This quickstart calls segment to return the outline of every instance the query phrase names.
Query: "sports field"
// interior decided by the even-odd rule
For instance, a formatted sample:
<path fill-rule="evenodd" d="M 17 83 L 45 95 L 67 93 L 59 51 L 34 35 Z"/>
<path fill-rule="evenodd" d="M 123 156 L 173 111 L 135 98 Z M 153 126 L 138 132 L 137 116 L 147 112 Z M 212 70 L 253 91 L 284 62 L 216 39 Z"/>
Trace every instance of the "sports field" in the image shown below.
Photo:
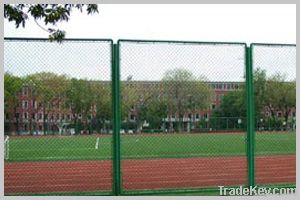
<path fill-rule="evenodd" d="M 121 135 L 121 154 L 123 159 L 165 158 L 196 157 L 227 156 L 237 156 L 246 155 L 245 134 L 239 133 L 213 134 L 167 134 L 135 135 Z M 10 137 L 7 161 L 44 161 L 67 160 L 102 160 L 111 159 L 112 155 L 112 137 L 107 135 L 94 135 L 90 136 L 49 136 L 45 137 L 41 136 L 25 137 Z M 296 150 L 296 136 L 295 132 L 281 132 L 279 133 L 262 133 L 256 134 L 256 155 L 272 155 L 295 154 Z"/>
<path fill-rule="evenodd" d="M 199 188 L 216 187 L 220 185 L 231 186 L 247 185 L 247 165 L 245 133 L 203 133 L 201 134 L 163 134 L 121 135 L 121 167 L 122 187 L 124 191 L 137 191 L 186 188 Z M 9 137 L 7 143 L 9 148 L 5 167 L 5 194 L 20 194 L 83 193 L 87 192 L 96 193 L 101 192 L 110 193 L 112 188 L 112 135 L 91 135 L 89 136 L 35 136 Z M 296 144 L 296 134 L 291 132 L 276 132 L 272 133 L 256 133 L 256 183 L 261 185 L 276 184 L 295 184 L 296 178 L 296 160 L 295 156 Z"/>

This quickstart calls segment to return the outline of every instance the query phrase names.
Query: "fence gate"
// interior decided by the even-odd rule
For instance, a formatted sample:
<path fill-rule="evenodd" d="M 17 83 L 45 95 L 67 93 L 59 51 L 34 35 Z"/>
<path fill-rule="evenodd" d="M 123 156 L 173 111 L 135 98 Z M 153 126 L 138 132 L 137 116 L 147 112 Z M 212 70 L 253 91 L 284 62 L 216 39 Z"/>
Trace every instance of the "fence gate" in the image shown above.
<path fill-rule="evenodd" d="M 47 40 L 37 39 L 5 39 L 4 44 L 5 120 L 5 140 L 4 189 L 5 195 L 22 194 L 30 195 L 35 194 L 112 194 L 112 140 L 111 77 L 112 55 L 112 40 L 65 40 L 62 44 L 51 43 Z"/>
<path fill-rule="evenodd" d="M 245 86 L 246 54 L 246 45 L 242 43 L 212 43 L 157 41 L 139 41 L 119 40 L 119 55 L 121 99 L 121 186 L 123 194 L 155 192 L 184 189 L 215 188 L 219 186 L 232 186 L 247 185 L 246 132 L 246 97 Z M 240 98 L 240 105 L 236 105 L 239 109 L 234 112 L 230 109 L 231 103 L 235 98 Z M 227 102 L 221 106 L 221 101 Z"/>

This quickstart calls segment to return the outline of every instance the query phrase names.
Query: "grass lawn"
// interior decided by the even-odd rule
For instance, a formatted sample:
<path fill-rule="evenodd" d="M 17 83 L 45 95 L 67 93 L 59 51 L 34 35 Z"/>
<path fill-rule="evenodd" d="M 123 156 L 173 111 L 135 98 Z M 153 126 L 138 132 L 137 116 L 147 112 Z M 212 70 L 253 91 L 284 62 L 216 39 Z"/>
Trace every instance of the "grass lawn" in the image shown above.
<path fill-rule="evenodd" d="M 239 156 L 246 155 L 245 134 L 232 134 L 228 133 L 220 134 L 208 133 L 210 134 L 172 134 L 126 135 L 121 135 L 121 153 L 122 159 L 164 158 L 195 157 L 220 156 Z M 44 161 L 67 160 L 91 160 L 112 159 L 112 136 L 92 135 L 94 136 L 69 136 L 45 137 L 41 136 L 35 137 L 11 137 L 9 140 L 9 157 L 7 161 Z M 262 133 L 256 134 L 256 155 L 270 155 L 295 154 L 296 150 L 296 133 Z"/>

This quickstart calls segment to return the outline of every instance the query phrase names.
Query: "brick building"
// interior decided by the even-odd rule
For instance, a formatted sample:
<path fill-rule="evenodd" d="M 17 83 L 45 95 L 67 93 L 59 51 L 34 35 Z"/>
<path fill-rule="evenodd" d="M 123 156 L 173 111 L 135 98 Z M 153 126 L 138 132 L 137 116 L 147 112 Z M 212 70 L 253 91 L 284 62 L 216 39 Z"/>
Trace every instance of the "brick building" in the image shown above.
<path fill-rule="evenodd" d="M 14 123 L 18 130 L 13 130 L 23 134 L 42 134 L 46 127 L 48 131 L 56 133 L 63 131 L 64 127 L 65 127 L 73 122 L 76 117 L 81 120 L 81 113 L 73 113 L 71 107 L 65 106 L 65 100 L 57 98 L 52 100 L 46 112 L 42 105 L 37 94 L 33 91 L 31 89 L 29 85 L 24 85 L 21 91 L 17 94 L 18 104 L 15 111 L 15 116 L 12 121 L 8 119 L 8 115 L 5 115 L 5 129 L 6 131 L 10 129 L 9 127 L 11 123 Z M 243 82 L 209 82 L 207 83 L 213 92 L 210 108 L 206 110 L 186 111 L 183 118 L 184 128 L 187 129 L 191 129 L 189 121 L 197 122 L 204 119 L 209 119 L 213 109 L 218 108 L 220 105 L 222 97 L 228 92 L 240 89 L 245 86 Z M 161 91 L 161 82 L 155 81 L 125 81 L 121 83 L 133 89 L 133 91 L 140 95 L 138 101 L 144 101 L 143 95 L 154 89 Z M 135 122 L 137 117 L 137 104 L 132 106 L 128 114 L 128 118 L 131 122 Z M 178 115 L 173 113 L 165 117 L 162 121 L 169 123 L 178 121 Z M 92 104 L 91 109 L 92 116 L 96 116 L 96 106 Z M 290 112 L 291 117 L 295 117 L 295 109 Z M 276 116 L 280 117 L 284 114 L 280 111 L 278 111 Z M 105 80 L 104 84 L 110 86 L 111 82 L 106 82 Z M 266 111 L 265 115 L 267 116 L 271 114 Z"/>

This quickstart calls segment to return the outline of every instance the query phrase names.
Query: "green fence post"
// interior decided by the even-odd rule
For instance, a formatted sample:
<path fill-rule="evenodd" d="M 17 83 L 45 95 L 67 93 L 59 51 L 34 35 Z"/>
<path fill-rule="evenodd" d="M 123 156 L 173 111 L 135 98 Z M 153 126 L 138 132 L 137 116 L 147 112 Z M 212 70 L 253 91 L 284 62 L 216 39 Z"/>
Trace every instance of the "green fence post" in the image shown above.
<path fill-rule="evenodd" d="M 119 48 L 118 44 L 114 44 L 113 46 L 112 59 L 113 64 L 112 67 L 112 98 L 113 102 L 112 106 L 113 112 L 113 194 L 117 196 L 121 194 L 121 163 L 120 158 L 121 160 L 120 153 L 120 81 L 119 60 Z"/>
<path fill-rule="evenodd" d="M 254 149 L 255 145 L 255 138 L 254 125 L 255 121 L 254 110 L 254 100 L 253 81 L 253 77 L 252 56 L 252 46 L 246 48 L 246 76 L 247 98 L 247 146 L 247 150 L 248 172 L 248 186 L 255 186 L 255 153 Z"/>

